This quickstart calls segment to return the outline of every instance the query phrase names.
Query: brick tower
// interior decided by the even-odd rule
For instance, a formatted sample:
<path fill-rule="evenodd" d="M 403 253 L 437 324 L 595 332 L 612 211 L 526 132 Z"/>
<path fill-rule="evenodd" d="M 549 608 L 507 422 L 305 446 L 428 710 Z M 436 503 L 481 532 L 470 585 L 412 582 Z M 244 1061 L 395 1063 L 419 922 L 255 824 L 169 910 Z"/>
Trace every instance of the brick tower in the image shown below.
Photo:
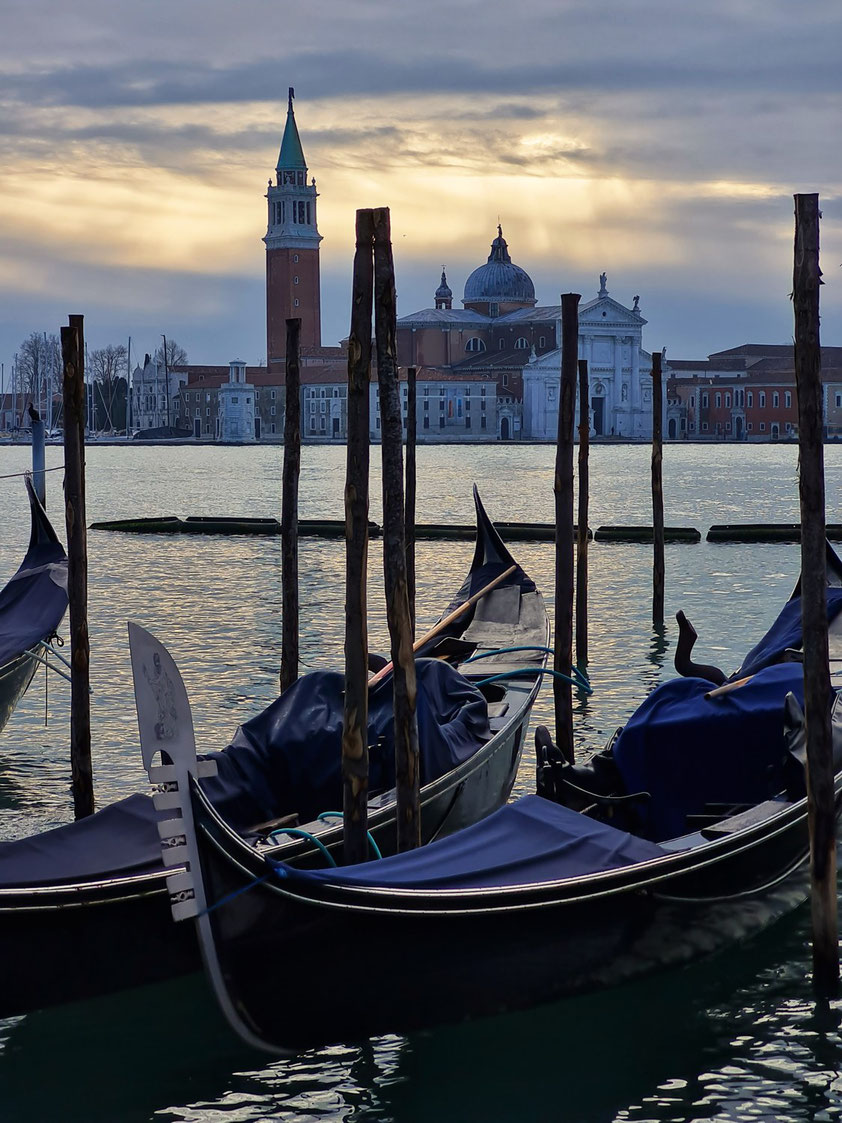
<path fill-rule="evenodd" d="M 293 110 L 294 89 L 290 87 L 287 117 L 277 165 L 275 184 L 270 179 L 266 197 L 268 201 L 268 228 L 264 240 L 266 247 L 267 343 L 267 367 L 270 372 L 282 372 L 284 363 L 286 335 L 285 319 L 299 316 L 302 321 L 300 342 L 302 347 L 321 346 L 319 244 L 322 239 L 317 229 L 316 208 L 317 191 L 314 179 L 307 184 L 307 168 Z"/>

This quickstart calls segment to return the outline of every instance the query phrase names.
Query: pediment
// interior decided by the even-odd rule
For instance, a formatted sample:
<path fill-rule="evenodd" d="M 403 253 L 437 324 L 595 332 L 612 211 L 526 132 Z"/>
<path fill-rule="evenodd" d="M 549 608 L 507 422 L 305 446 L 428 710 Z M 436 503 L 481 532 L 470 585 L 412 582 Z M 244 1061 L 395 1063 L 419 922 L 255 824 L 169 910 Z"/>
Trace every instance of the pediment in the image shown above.
<path fill-rule="evenodd" d="M 599 297 L 583 305 L 580 305 L 578 316 L 580 325 L 620 325 L 626 327 L 640 327 L 648 321 L 622 305 L 610 297 Z M 608 314 L 603 317 L 603 312 Z"/>

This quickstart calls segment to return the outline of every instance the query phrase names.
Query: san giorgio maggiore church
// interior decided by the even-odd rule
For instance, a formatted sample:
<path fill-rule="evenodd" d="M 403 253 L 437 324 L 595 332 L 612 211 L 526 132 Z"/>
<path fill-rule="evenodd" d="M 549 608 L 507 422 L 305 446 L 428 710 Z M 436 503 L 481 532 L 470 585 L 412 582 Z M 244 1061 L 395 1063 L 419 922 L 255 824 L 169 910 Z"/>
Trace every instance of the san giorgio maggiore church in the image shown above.
<path fill-rule="evenodd" d="M 418 440 L 556 440 L 560 384 L 560 305 L 539 305 L 529 273 L 514 262 L 499 224 L 486 261 L 467 276 L 458 308 L 443 267 L 429 307 L 398 318 L 397 335 L 403 406 L 406 411 L 406 367 L 416 367 L 418 435 Z M 320 258 L 316 183 L 309 173 L 295 118 L 291 89 L 277 168 L 267 190 L 268 219 L 266 237 L 267 365 L 249 368 L 238 359 L 227 368 L 190 366 L 175 370 L 175 387 L 168 414 L 201 439 L 243 440 L 279 438 L 283 431 L 286 318 L 301 317 L 300 368 L 302 387 L 302 434 L 304 439 L 345 440 L 347 418 L 347 353 L 345 347 L 321 345 Z M 603 272 L 596 295 L 579 306 L 579 356 L 589 362 L 591 435 L 630 439 L 651 437 L 651 356 L 642 347 L 643 318 L 636 295 L 630 308 L 610 295 Z M 146 417 L 153 422 L 162 381 L 149 367 L 135 373 L 135 385 L 145 388 Z M 376 378 L 371 383 L 372 438 L 380 436 Z"/>

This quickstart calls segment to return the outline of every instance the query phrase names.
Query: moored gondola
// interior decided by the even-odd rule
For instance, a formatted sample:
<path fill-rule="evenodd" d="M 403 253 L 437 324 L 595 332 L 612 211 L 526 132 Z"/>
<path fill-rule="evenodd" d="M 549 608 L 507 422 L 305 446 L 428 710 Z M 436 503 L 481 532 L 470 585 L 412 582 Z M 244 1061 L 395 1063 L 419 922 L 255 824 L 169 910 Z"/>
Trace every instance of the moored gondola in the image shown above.
<path fill-rule="evenodd" d="M 175 872 L 172 854 L 163 862 L 157 825 L 163 816 L 149 796 L 137 794 L 103 809 L 92 817 L 29 839 L 0 844 L 0 1016 L 138 985 L 200 968 L 198 949 L 192 931 L 172 925 L 166 882 Z M 442 837 L 493 811 L 507 799 L 516 775 L 531 710 L 545 665 L 549 623 L 540 593 L 510 555 L 477 498 L 477 543 L 470 572 L 442 619 L 470 600 L 472 604 L 418 650 L 419 708 L 422 780 L 421 815 L 424 842 Z M 307 675 L 258 716 L 243 724 L 227 748 L 205 757 L 203 787 L 224 819 L 253 842 L 270 837 L 275 852 L 302 866 L 319 864 L 326 850 L 341 861 L 341 772 L 342 674 L 318 670 Z M 391 738 L 391 681 L 387 676 L 372 688 L 369 721 L 371 757 L 369 828 L 373 844 L 386 854 L 395 847 L 394 755 Z M 150 660 L 143 683 L 152 706 L 152 737 L 166 737 L 172 726 L 169 687 L 160 665 Z M 522 672 L 509 681 L 478 686 L 453 665 L 474 655 L 477 681 L 517 666 Z"/>
<path fill-rule="evenodd" d="M 805 899 L 808 879 L 808 840 L 801 664 L 775 659 L 781 642 L 791 649 L 793 636 L 786 626 L 767 645 L 749 681 L 718 693 L 703 679 L 679 679 L 652 692 L 590 774 L 555 758 L 546 731 L 539 733 L 539 785 L 548 797 L 527 796 L 461 832 L 415 852 L 339 869 L 299 870 L 241 837 L 220 819 L 196 782 L 194 758 L 184 741 L 172 755 L 173 821 L 161 830 L 186 854 L 186 872 L 173 884 L 175 917 L 195 917 L 207 972 L 226 1019 L 246 1042 L 277 1053 L 389 1032 L 402 1032 L 510 1009 L 525 1008 L 692 959 L 753 935 Z M 834 693 L 833 716 L 837 797 L 842 791 L 842 702 Z M 828 592 L 829 615 L 839 614 L 841 589 Z M 354 948 L 353 973 L 336 950 Z"/>
<path fill-rule="evenodd" d="M 66 554 L 36 494 L 30 478 L 26 475 L 25 480 L 29 502 L 31 530 L 28 549 L 18 570 L 0 592 L 0 731 L 5 726 L 20 699 L 26 691 L 39 665 L 45 661 L 45 647 L 60 625 L 68 606 Z"/>

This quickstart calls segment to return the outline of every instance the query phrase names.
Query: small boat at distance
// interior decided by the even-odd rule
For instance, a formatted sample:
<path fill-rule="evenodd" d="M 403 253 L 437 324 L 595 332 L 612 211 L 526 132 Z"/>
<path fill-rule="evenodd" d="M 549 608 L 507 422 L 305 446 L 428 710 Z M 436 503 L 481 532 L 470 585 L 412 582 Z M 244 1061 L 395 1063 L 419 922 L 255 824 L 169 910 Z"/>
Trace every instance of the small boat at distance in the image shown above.
<path fill-rule="evenodd" d="M 67 556 L 35 492 L 31 479 L 27 474 L 25 480 L 30 508 L 31 531 L 28 549 L 18 570 L 0 592 L 0 732 L 4 727 L 20 699 L 26 691 L 39 665 L 45 662 L 45 649 L 61 623 L 68 606 L 67 579 Z"/>
<path fill-rule="evenodd" d="M 185 871 L 173 885 L 173 916 L 195 918 L 208 977 L 226 1019 L 245 1042 L 264 1050 L 285 1055 L 303 1048 L 422 1028 L 532 1006 L 688 961 L 751 936 L 806 899 L 809 859 L 802 668 L 796 659 L 778 659 L 793 647 L 797 603 L 792 600 L 744 665 L 753 667 L 749 681 L 718 692 L 704 678 L 675 679 L 652 692 L 592 769 L 568 764 L 539 727 L 539 789 L 456 834 L 416 851 L 339 869 L 299 869 L 243 838 L 220 818 L 196 781 L 197 766 L 187 738 L 180 740 L 171 758 L 169 799 L 174 818 L 161 832 L 184 856 Z M 834 692 L 833 716 L 837 803 L 842 792 L 842 701 Z M 828 589 L 828 617 L 842 621 L 842 588 Z"/>
<path fill-rule="evenodd" d="M 199 950 L 191 927 L 171 923 L 167 880 L 179 875 L 176 850 L 162 858 L 158 821 L 165 817 L 149 795 L 135 794 L 79 821 L 35 837 L 0 844 L 0 1017 L 131 987 L 200 969 Z M 469 573 L 442 619 L 472 601 L 417 652 L 422 834 L 424 843 L 444 836 L 495 810 L 508 798 L 517 772 L 529 719 L 546 661 L 549 625 L 541 594 L 504 545 L 475 493 L 478 537 Z M 306 675 L 261 713 L 242 725 L 226 750 L 206 754 L 202 784 L 222 816 L 240 833 L 298 865 L 321 865 L 326 852 L 341 862 L 341 747 L 343 674 L 316 670 Z M 373 845 L 386 854 L 396 848 L 394 759 L 390 677 L 371 687 L 369 717 L 370 770 L 369 831 Z M 177 728 L 172 708 L 171 673 L 150 655 L 141 688 L 147 692 L 151 714 L 148 735 L 160 749 Z M 520 669 L 518 677 L 476 685 L 514 667 Z M 458 670 L 473 655 L 473 681 Z"/>

